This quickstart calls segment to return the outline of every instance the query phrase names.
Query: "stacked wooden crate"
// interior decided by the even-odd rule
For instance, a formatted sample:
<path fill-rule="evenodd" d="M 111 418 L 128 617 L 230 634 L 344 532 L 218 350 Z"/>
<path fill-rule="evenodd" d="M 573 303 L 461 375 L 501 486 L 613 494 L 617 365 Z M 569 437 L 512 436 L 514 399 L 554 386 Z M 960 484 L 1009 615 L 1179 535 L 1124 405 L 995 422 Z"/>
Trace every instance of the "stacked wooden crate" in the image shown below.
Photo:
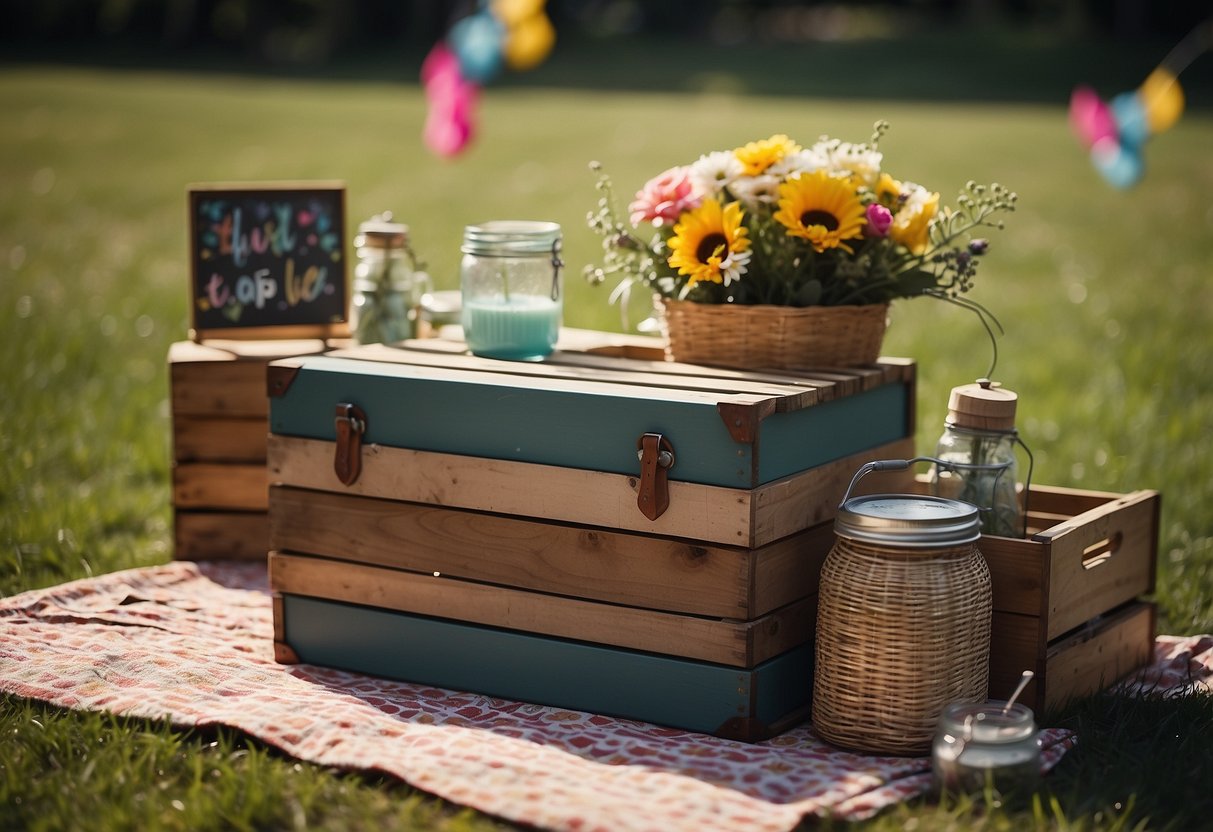
<path fill-rule="evenodd" d="M 266 466 L 268 415 L 265 378 L 267 365 L 275 359 L 323 351 L 323 341 L 238 341 L 180 342 L 172 344 L 168 353 L 170 394 L 172 455 L 172 501 L 174 513 L 174 557 L 178 559 L 264 559 L 268 550 L 268 504 Z"/>
<path fill-rule="evenodd" d="M 747 740 L 769 736 L 806 715 L 811 689 L 818 570 L 832 543 L 832 517 L 853 473 L 867 459 L 912 456 L 914 365 L 893 359 L 850 372 L 741 372 L 560 350 L 541 363 L 493 361 L 451 352 L 439 344 L 410 343 L 402 348 L 368 347 L 276 362 L 270 368 L 271 583 L 275 597 L 275 639 L 280 659 L 348 668 L 411 681 L 644 720 Z"/>
<path fill-rule="evenodd" d="M 1007 699 L 1017 687 L 1024 671 L 1032 671 L 1034 676 L 1018 699 L 1040 712 L 1055 709 L 1070 700 L 1101 691 L 1151 660 L 1155 633 L 1155 605 L 1145 598 L 1154 591 L 1159 535 L 1160 494 L 1148 489 L 1121 494 L 1032 484 L 1024 496 L 1028 510 L 1028 535 L 1022 539 L 983 534 L 978 546 L 990 567 L 993 599 L 989 693 L 992 699 Z M 931 493 L 929 479 L 919 476 L 912 487 L 919 493 Z"/>
<path fill-rule="evenodd" d="M 1160 495 L 1147 489 L 1122 495 L 1034 485 L 1028 496 L 1030 533 L 1026 540 L 984 535 L 979 545 L 991 568 L 994 609 L 991 648 L 991 696 L 1007 698 L 1026 669 L 1036 674 L 1023 696 L 1024 703 L 1041 711 L 1051 710 L 1071 699 L 1099 691 L 1151 660 L 1155 631 L 1155 607 L 1143 598 L 1154 590 L 1159 532 Z"/>

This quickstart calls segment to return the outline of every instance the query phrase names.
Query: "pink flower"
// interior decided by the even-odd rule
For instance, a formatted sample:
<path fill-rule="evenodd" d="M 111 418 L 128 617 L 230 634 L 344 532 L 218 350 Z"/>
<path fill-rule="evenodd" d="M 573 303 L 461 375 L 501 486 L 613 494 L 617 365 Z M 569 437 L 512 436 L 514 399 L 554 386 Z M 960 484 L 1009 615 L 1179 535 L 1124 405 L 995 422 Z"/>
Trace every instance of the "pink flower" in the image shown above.
<path fill-rule="evenodd" d="M 887 207 L 874 202 L 866 208 L 866 216 L 867 222 L 866 231 L 869 236 L 881 238 L 887 236 L 893 223 L 893 216 Z"/>
<path fill-rule="evenodd" d="M 697 208 L 703 198 L 696 190 L 689 175 L 689 167 L 674 167 L 651 179 L 635 196 L 635 200 L 629 205 L 630 217 L 633 226 L 649 220 L 656 226 L 674 223 L 684 211 Z"/>

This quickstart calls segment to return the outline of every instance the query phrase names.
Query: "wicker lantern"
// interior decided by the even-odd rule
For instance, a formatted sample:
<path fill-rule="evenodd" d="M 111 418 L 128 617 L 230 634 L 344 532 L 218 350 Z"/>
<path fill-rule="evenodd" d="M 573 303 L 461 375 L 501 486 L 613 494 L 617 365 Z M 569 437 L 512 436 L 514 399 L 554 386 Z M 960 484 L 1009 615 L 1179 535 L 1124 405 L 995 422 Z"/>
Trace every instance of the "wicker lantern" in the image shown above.
<path fill-rule="evenodd" d="M 836 542 L 821 571 L 812 721 L 818 736 L 837 745 L 870 753 L 915 755 L 928 753 L 941 712 L 949 703 L 985 701 L 987 694 L 992 609 L 990 572 L 979 550 L 980 520 L 975 505 L 933 496 L 879 494 L 851 498 L 857 479 L 872 471 L 904 469 L 923 458 L 869 462 L 856 473 L 835 521 Z"/>

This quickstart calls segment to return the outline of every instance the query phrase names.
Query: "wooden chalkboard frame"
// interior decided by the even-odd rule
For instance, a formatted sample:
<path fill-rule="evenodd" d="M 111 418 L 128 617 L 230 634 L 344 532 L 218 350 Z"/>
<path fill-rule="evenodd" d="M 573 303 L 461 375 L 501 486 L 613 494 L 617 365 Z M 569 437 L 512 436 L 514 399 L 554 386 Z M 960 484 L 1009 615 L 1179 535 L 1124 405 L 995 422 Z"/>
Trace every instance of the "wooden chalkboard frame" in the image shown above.
<path fill-rule="evenodd" d="M 190 338 L 195 341 L 218 338 L 236 340 L 269 340 L 348 337 L 349 285 L 345 182 L 338 181 L 195 183 L 188 186 Z M 238 265 L 229 239 L 226 272 L 204 267 L 214 255 L 203 239 L 208 232 L 200 212 L 218 201 L 245 208 L 259 202 L 272 214 L 258 230 L 257 242 L 270 253 L 252 251 L 247 238 L 242 253 L 264 267 L 289 261 L 293 284 L 288 292 L 286 264 L 280 273 L 269 267 L 269 273 L 259 280 L 246 265 Z M 295 228 L 284 237 L 268 243 L 266 238 L 275 236 L 277 210 L 288 207 L 294 223 L 303 214 L 321 213 L 324 217 L 323 240 L 310 247 L 300 243 L 299 253 L 309 258 L 297 270 L 293 259 L 279 252 L 277 245 L 285 240 L 292 243 L 292 254 L 299 229 Z M 315 310 L 294 311 L 285 321 L 275 321 L 291 291 L 308 292 L 312 287 L 303 281 L 309 276 L 308 265 L 323 269 L 324 290 Z M 257 295 L 252 314 L 244 315 L 250 306 L 234 302 L 236 284 Z M 217 315 L 211 300 L 220 295 L 228 298 L 228 312 Z M 256 302 L 266 303 L 269 297 L 278 298 L 272 309 L 256 308 Z M 262 288 L 272 287 L 273 295 L 260 297 Z M 320 212 L 305 212 L 305 206 L 319 206 Z M 290 301 L 287 310 L 295 309 L 301 301 Z"/>

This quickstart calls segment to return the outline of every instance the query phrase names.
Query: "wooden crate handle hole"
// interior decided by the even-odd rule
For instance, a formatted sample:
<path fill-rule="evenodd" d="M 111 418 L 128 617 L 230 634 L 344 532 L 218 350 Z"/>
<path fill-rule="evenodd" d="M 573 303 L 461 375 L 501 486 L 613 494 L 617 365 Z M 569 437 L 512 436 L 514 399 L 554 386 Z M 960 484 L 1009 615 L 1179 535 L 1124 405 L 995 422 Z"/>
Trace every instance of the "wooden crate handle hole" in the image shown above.
<path fill-rule="evenodd" d="M 1123 540 L 1123 532 L 1117 531 L 1112 535 L 1094 543 L 1084 549 L 1082 555 L 1082 565 L 1085 570 L 1093 569 L 1107 562 L 1121 547 Z"/>

